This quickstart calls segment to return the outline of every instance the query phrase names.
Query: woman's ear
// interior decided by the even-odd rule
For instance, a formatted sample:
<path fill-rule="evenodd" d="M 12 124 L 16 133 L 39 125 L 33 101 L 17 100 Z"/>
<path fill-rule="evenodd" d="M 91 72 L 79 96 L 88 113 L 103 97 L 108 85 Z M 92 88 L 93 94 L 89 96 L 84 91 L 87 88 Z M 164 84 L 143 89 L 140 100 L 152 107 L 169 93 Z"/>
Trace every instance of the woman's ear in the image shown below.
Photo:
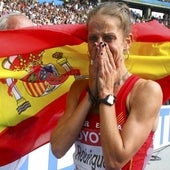
<path fill-rule="evenodd" d="M 133 40 L 133 34 L 130 33 L 125 39 L 124 44 L 123 54 L 125 55 L 129 54 L 129 49 Z"/>
<path fill-rule="evenodd" d="M 125 42 L 126 40 L 125 44 L 126 42 L 126 50 L 130 50 L 129 49 L 133 40 L 133 34 L 132 33 L 128 33 L 130 34 L 126 37 Z"/>

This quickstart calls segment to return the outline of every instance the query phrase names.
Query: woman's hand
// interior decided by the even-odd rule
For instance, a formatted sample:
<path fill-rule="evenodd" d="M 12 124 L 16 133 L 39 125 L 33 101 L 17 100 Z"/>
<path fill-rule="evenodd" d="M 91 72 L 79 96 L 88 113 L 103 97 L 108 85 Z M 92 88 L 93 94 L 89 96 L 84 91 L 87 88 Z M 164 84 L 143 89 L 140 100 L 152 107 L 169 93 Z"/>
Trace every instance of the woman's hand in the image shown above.
<path fill-rule="evenodd" d="M 89 87 L 92 93 L 96 98 L 97 96 L 97 92 L 98 94 L 97 89 L 98 73 L 98 55 L 100 54 L 100 50 L 98 44 L 99 43 L 94 43 L 94 45 L 91 49 L 90 54 L 89 72 Z"/>
<path fill-rule="evenodd" d="M 98 77 L 97 86 L 99 94 L 99 98 L 103 98 L 107 96 L 105 95 L 111 94 L 113 93 L 114 87 L 114 83 L 118 80 L 119 76 L 119 70 L 120 60 L 120 56 L 118 56 L 118 52 L 112 47 L 112 48 L 110 51 L 109 45 L 104 42 L 102 42 L 101 44 L 100 42 L 99 49 L 100 53 L 98 55 Z"/>

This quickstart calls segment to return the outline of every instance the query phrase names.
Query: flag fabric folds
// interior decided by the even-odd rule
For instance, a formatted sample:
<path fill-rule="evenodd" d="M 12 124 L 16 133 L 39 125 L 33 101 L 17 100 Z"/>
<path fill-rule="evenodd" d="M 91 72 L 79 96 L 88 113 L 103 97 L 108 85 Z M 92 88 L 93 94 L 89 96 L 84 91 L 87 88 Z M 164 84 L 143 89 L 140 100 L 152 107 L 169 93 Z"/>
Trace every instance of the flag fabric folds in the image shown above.
<path fill-rule="evenodd" d="M 0 106 L 0 156 L 0 166 L 2 166 L 16 160 L 37 148 L 49 142 L 51 132 L 64 112 L 67 93 L 72 82 L 79 78 L 88 77 L 88 65 L 87 32 L 85 24 L 72 24 L 70 25 L 63 25 L 41 26 L 27 28 L 16 30 L 0 31 L 0 95 L 1 99 Z M 131 28 L 134 35 L 134 41 L 126 60 L 126 64 L 130 72 L 139 75 L 144 78 L 156 81 L 161 85 L 164 95 L 164 102 L 170 98 L 170 30 L 156 21 L 151 22 L 135 24 Z"/>

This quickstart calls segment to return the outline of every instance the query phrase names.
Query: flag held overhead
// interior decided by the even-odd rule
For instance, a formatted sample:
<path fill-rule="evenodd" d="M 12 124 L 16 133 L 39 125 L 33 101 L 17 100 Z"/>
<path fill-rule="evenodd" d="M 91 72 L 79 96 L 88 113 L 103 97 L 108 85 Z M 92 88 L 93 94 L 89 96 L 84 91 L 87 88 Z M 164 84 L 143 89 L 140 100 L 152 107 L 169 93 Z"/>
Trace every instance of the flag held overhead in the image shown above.
<path fill-rule="evenodd" d="M 87 33 L 86 26 L 82 24 L 73 24 L 69 25 L 63 25 L 41 26 L 16 30 L 0 31 L 0 88 L 1 105 L 0 110 L 0 155 L 4 155 L 0 159 L 0 166 L 4 165 L 16 160 L 37 148 L 49 142 L 51 132 L 64 112 L 66 96 L 71 84 L 74 80 L 88 75 L 88 65 L 89 65 L 87 49 Z M 130 54 L 126 62 L 129 71 L 142 77 L 157 81 L 162 87 L 164 95 L 164 102 L 170 98 L 170 30 L 156 21 L 136 24 L 132 26 L 132 31 L 134 35 L 134 41 L 130 50 Z"/>

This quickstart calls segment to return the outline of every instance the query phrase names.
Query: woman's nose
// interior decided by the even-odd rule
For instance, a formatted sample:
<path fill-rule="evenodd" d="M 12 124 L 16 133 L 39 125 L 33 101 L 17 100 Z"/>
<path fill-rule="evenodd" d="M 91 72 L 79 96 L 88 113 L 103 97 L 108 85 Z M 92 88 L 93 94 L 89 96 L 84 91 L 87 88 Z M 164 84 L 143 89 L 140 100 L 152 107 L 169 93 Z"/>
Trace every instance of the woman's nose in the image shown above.
<path fill-rule="evenodd" d="M 98 39 L 98 43 L 101 44 L 103 41 L 102 37 L 99 37 Z"/>

